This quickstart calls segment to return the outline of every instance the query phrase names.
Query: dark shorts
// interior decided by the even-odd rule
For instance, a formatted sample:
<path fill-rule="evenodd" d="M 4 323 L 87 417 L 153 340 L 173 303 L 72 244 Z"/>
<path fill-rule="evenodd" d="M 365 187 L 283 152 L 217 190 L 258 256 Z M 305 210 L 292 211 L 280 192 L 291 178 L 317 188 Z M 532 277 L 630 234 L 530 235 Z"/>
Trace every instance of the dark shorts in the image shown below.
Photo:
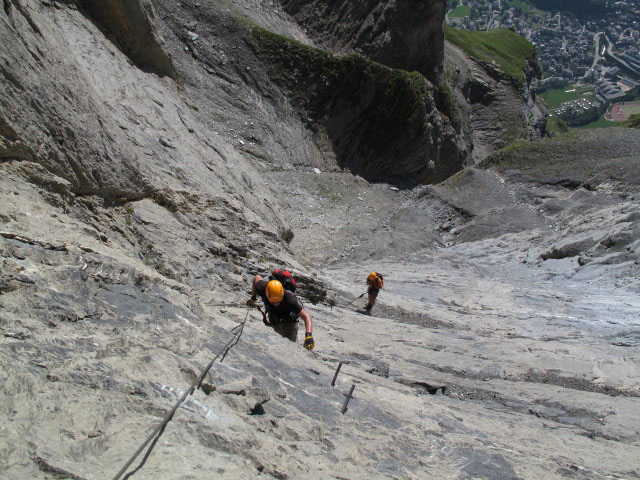
<path fill-rule="evenodd" d="M 295 343 L 297 341 L 298 321 L 293 322 L 287 321 L 288 322 L 274 323 L 270 325 L 277 333 Z"/>
<path fill-rule="evenodd" d="M 277 312 L 268 312 L 268 319 L 272 328 L 279 334 L 295 343 L 297 341 L 298 319 L 298 315 L 291 311 L 285 318 L 280 317 Z"/>
<path fill-rule="evenodd" d="M 367 293 L 375 298 L 377 297 L 380 290 L 381 289 L 376 288 L 372 286 L 369 286 L 367 292 Z"/>

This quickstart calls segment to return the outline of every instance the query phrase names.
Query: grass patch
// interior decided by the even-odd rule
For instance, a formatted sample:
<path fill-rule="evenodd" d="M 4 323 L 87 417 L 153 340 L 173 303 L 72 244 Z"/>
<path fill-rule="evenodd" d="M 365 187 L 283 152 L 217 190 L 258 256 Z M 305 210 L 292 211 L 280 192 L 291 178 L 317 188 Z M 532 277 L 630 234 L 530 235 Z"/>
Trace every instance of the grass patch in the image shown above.
<path fill-rule="evenodd" d="M 602 114 L 599 119 L 595 121 L 588 124 L 576 127 L 574 128 L 581 129 L 607 128 L 614 127 L 618 127 L 622 124 L 615 122 L 606 120 Z"/>
<path fill-rule="evenodd" d="M 324 198 L 332 203 L 339 203 L 342 199 L 341 194 L 340 196 L 339 192 L 334 191 L 323 184 L 318 186 L 317 192 L 320 197 Z"/>
<path fill-rule="evenodd" d="M 547 120 L 546 131 L 552 136 L 562 135 L 568 133 L 570 128 L 568 124 L 565 121 L 554 115 L 555 116 L 550 116 Z"/>
<path fill-rule="evenodd" d="M 447 16 L 451 18 L 459 18 L 463 17 L 470 16 L 471 12 L 471 8 L 467 5 L 459 5 L 448 13 Z"/>
<path fill-rule="evenodd" d="M 576 88 L 576 92 L 585 94 L 589 93 L 593 93 L 595 91 L 595 87 L 591 86 L 583 86 L 585 87 Z"/>
<path fill-rule="evenodd" d="M 633 154 L 633 147 L 637 142 L 637 134 L 624 128 L 608 128 L 587 130 L 571 129 L 568 134 L 531 142 L 518 142 L 494 153 L 477 165 L 478 168 L 492 168 L 519 181 L 540 183 L 546 185 L 564 185 L 570 188 L 582 186 L 586 188 L 594 188 L 601 184 L 613 181 L 624 183 L 636 187 L 640 182 L 640 162 Z"/>
<path fill-rule="evenodd" d="M 573 90 L 573 88 L 561 89 L 551 89 L 539 94 L 540 97 L 542 97 L 548 109 L 554 109 L 558 107 L 563 103 L 569 101 L 578 99 L 583 97 L 584 93 L 576 89 L 576 90 L 572 92 L 568 92 L 565 90 Z"/>
<path fill-rule="evenodd" d="M 499 29 L 488 31 L 472 32 L 445 26 L 444 30 L 446 39 L 463 50 L 468 55 L 480 61 L 490 64 L 496 64 L 515 86 L 520 87 L 524 84 L 524 76 L 523 72 L 530 60 L 535 59 L 535 49 L 533 45 L 517 33 L 508 29 Z"/>
<path fill-rule="evenodd" d="M 454 103 L 451 91 L 446 83 L 442 81 L 437 87 L 436 103 L 439 111 L 440 111 L 446 115 L 451 119 L 453 115 L 454 109 Z"/>
<path fill-rule="evenodd" d="M 630 117 L 634 115 L 640 114 L 640 103 L 633 103 L 631 104 L 626 104 L 621 106 L 622 114 L 626 117 Z"/>
<path fill-rule="evenodd" d="M 429 82 L 419 73 L 389 68 L 356 54 L 339 56 L 274 33 L 262 28 L 253 26 L 250 40 L 258 55 L 268 61 L 271 67 L 270 74 L 289 90 L 292 95 L 312 118 L 319 119 L 326 118 L 334 108 L 358 107 L 368 92 L 374 91 L 375 99 L 370 105 L 368 112 L 370 119 L 403 118 L 403 127 L 409 127 L 422 119 L 431 89 Z"/>

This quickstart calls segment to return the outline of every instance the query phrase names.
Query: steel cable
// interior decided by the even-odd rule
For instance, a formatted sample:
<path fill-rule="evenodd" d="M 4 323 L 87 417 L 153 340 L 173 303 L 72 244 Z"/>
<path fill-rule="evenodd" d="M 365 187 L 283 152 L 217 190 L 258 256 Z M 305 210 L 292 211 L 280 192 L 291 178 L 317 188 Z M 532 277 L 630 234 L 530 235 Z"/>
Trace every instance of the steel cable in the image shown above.
<path fill-rule="evenodd" d="M 114 477 L 113 480 L 119 480 L 129 467 L 149 443 L 153 439 L 153 441 L 138 467 L 124 477 L 124 480 L 128 479 L 140 469 L 145 464 L 157 442 L 163 433 L 167 425 L 172 419 L 176 411 L 189 395 L 193 394 L 196 388 L 200 388 L 203 380 L 217 359 L 221 356 L 223 361 L 228 352 L 239 340 L 249 315 L 250 309 L 248 309 L 245 320 L 230 331 L 233 335 L 233 338 L 227 342 L 220 352 L 214 357 L 189 388 L 185 392 L 162 422 L 157 426 L 144 442 Z"/>

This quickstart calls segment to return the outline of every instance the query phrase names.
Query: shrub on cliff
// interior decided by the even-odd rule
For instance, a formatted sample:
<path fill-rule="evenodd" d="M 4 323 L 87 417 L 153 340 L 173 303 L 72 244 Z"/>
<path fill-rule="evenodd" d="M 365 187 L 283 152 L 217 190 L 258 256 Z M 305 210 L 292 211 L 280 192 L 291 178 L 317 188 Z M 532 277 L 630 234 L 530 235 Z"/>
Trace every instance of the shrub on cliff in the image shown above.
<path fill-rule="evenodd" d="M 640 114 L 633 114 L 622 125 L 624 127 L 631 128 L 640 129 Z"/>

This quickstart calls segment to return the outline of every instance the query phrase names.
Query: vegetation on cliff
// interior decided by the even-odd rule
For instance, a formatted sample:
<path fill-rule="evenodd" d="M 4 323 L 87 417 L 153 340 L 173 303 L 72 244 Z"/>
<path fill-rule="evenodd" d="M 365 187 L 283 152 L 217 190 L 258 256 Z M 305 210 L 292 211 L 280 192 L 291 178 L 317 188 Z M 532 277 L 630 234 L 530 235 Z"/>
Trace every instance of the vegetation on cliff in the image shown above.
<path fill-rule="evenodd" d="M 567 122 L 556 116 L 551 116 L 547 118 L 546 130 L 547 134 L 551 137 L 568 133 L 570 128 Z"/>
<path fill-rule="evenodd" d="M 310 123 L 313 129 L 320 127 L 326 132 L 336 151 L 338 164 L 373 179 L 394 176 L 413 182 L 440 181 L 459 170 L 462 161 L 454 146 L 445 142 L 445 149 L 435 147 L 446 121 L 438 115 L 433 86 L 421 73 L 389 68 L 355 53 L 341 56 L 313 47 L 253 25 L 248 40 L 258 57 L 266 63 L 270 77 L 286 93 L 305 121 Z M 438 154 L 447 150 L 446 165 L 434 168 L 434 162 L 438 162 Z"/>
<path fill-rule="evenodd" d="M 640 177 L 640 164 L 632 159 L 634 149 L 638 142 L 637 134 L 622 128 L 611 128 L 607 129 L 594 129 L 587 132 L 579 130 L 570 130 L 567 134 L 535 141 L 518 141 L 494 153 L 481 163 L 479 167 L 486 168 L 491 167 L 501 173 L 519 171 L 522 178 L 541 183 L 565 186 L 569 188 L 577 188 L 581 186 L 587 189 L 596 188 L 599 184 L 609 182 L 613 179 L 617 182 L 638 185 Z"/>
<path fill-rule="evenodd" d="M 535 58 L 535 47 L 523 37 L 510 29 L 499 29 L 487 31 L 472 32 L 445 26 L 445 39 L 460 48 L 468 55 L 483 63 L 496 66 L 508 77 L 515 86 L 520 87 L 524 82 L 524 72 L 527 67 Z"/>
<path fill-rule="evenodd" d="M 640 129 L 640 114 L 635 114 L 630 116 L 628 120 L 627 120 L 621 125 L 628 128 L 631 128 Z"/>
<path fill-rule="evenodd" d="M 297 102 L 305 107 L 306 113 L 315 119 L 321 119 L 338 105 L 355 107 L 364 103 L 372 93 L 377 100 L 372 103 L 370 112 L 375 118 L 394 117 L 402 127 L 414 125 L 423 117 L 426 102 L 432 88 L 430 83 L 419 73 L 389 68 L 356 54 L 339 56 L 318 48 L 313 47 L 256 26 L 252 30 L 251 43 L 258 55 L 268 61 L 271 67 L 270 73 L 279 83 L 287 88 Z"/>

